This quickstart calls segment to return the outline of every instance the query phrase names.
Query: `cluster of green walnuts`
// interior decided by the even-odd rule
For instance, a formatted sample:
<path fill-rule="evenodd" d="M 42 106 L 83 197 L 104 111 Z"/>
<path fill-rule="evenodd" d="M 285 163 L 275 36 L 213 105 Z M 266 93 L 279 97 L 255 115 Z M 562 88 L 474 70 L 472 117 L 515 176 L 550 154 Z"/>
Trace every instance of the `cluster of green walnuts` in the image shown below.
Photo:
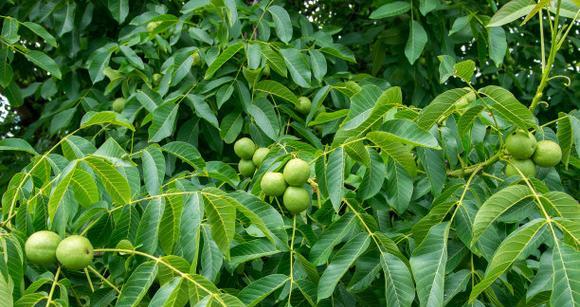
<path fill-rule="evenodd" d="M 534 177 L 536 174 L 536 166 L 547 167 L 551 167 L 555 166 L 561 161 L 562 153 L 560 146 L 555 142 L 548 140 L 537 141 L 535 137 L 530 132 L 523 130 L 518 130 L 510 134 L 506 139 L 505 147 L 511 157 L 505 171 L 507 176 L 519 176 L 520 172 L 527 177 Z"/>
<path fill-rule="evenodd" d="M 25 244 L 25 253 L 28 260 L 34 264 L 44 266 L 50 266 L 59 263 L 65 268 L 72 270 L 80 270 L 85 268 L 90 265 L 94 257 L 92 244 L 86 237 L 79 235 L 72 235 L 62 240 L 58 234 L 51 231 L 44 230 L 33 233 L 28 239 Z"/>
<path fill-rule="evenodd" d="M 310 177 L 310 165 L 305 161 L 298 158 L 293 158 L 287 162 L 283 169 L 283 173 L 277 172 L 268 172 L 263 175 L 260 184 L 262 191 L 266 196 L 275 197 L 282 196 L 283 204 L 288 211 L 293 214 L 297 214 L 307 209 L 311 203 L 310 194 L 304 187 Z M 239 173 L 244 176 L 249 177 L 253 175 L 257 167 L 261 165 L 264 159 L 269 152 L 269 148 L 258 148 L 251 139 L 245 137 L 238 140 L 234 145 L 234 151 L 240 159 L 238 166 Z"/>

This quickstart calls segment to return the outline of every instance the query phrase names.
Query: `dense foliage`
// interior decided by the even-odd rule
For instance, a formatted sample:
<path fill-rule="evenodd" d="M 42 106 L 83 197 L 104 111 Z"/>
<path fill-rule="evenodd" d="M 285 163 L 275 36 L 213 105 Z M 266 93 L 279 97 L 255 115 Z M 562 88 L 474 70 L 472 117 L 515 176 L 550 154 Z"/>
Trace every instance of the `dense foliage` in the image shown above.
<path fill-rule="evenodd" d="M 580 11 L 576 0 L 539 1 L 513 0 L 496 7 L 495 2 L 426 0 L 416 1 L 255 1 L 215 0 L 167 1 L 91 0 L 2 1 L 0 5 L 0 92 L 10 102 L 0 132 L 2 215 L 0 222 L 0 306 L 68 305 L 115 306 L 254 305 L 390 306 L 531 305 L 574 306 L 580 303 L 579 237 L 580 125 L 578 67 L 579 50 L 576 23 Z"/>

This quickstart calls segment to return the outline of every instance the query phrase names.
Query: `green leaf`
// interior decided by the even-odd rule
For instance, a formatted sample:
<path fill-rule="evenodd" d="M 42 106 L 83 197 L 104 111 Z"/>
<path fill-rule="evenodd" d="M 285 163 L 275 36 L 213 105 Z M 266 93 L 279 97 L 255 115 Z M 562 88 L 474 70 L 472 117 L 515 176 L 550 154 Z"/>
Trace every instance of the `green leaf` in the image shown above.
<path fill-rule="evenodd" d="M 401 164 L 393 164 L 393 166 L 387 168 L 387 183 L 388 181 L 386 192 L 387 203 L 399 214 L 403 214 L 408 208 L 413 192 L 413 180 L 405 170 Z"/>
<path fill-rule="evenodd" d="M 403 14 L 407 12 L 411 9 L 411 3 L 404 1 L 393 1 L 395 2 L 388 3 L 383 5 L 377 9 L 373 11 L 369 17 L 371 19 L 379 19 L 396 16 Z"/>
<path fill-rule="evenodd" d="M 453 75 L 458 77 L 462 79 L 465 83 L 470 83 L 476 68 L 475 62 L 472 60 L 465 60 L 460 62 L 453 65 Z"/>
<path fill-rule="evenodd" d="M 261 107 L 256 104 L 248 105 L 247 111 L 249 115 L 251 115 L 258 127 L 265 133 L 267 137 L 273 140 L 276 140 L 279 133 L 276 128 L 277 125 L 274 122 L 276 119 L 273 114 L 268 115 Z"/>
<path fill-rule="evenodd" d="M 93 176 L 83 169 L 77 167 L 75 171 L 71 182 L 73 186 L 73 190 L 75 194 L 76 198 L 82 206 L 87 207 L 99 201 L 100 197 L 98 188 L 95 180 Z"/>
<path fill-rule="evenodd" d="M 284 285 L 288 280 L 288 276 L 281 274 L 271 274 L 254 281 L 247 286 L 238 293 L 238 298 L 249 307 L 255 306 L 256 305 L 269 295 Z"/>
<path fill-rule="evenodd" d="M 440 62 L 439 69 L 440 81 L 438 81 L 442 84 L 446 82 L 454 73 L 455 67 L 454 69 L 455 61 L 454 57 L 447 55 L 441 55 L 437 57 Z"/>
<path fill-rule="evenodd" d="M 429 105 L 422 110 L 416 120 L 419 127 L 425 130 L 429 130 L 433 125 L 439 121 L 442 116 L 444 116 L 453 110 L 455 103 L 470 93 L 472 91 L 467 89 L 461 88 L 455 88 L 447 91 L 439 95 L 433 99 Z"/>
<path fill-rule="evenodd" d="M 318 302 L 331 296 L 334 291 L 336 286 L 342 277 L 354 263 L 360 255 L 366 251 L 370 243 L 370 237 L 365 233 L 359 233 L 346 243 L 336 254 L 323 273 L 318 284 L 318 297 L 317 295 Z"/>
<path fill-rule="evenodd" d="M 351 63 L 356 63 L 356 60 L 354 55 L 353 52 L 346 47 L 340 44 L 330 43 L 326 43 L 326 42 L 321 44 L 320 43 L 321 47 L 320 51 L 322 52 Z"/>
<path fill-rule="evenodd" d="M 465 291 L 471 277 L 471 273 L 468 269 L 464 269 L 459 271 L 452 273 L 447 276 L 445 280 L 445 288 L 444 299 L 445 297 L 444 305 L 447 306 L 452 299 L 458 294 Z"/>
<path fill-rule="evenodd" d="M 216 243 L 211 239 L 211 235 L 208 227 L 203 227 L 203 248 L 201 256 L 201 272 L 204 277 L 211 281 L 216 279 L 223 265 L 223 255 Z"/>
<path fill-rule="evenodd" d="M 472 245 L 476 243 L 481 235 L 485 232 L 490 225 L 511 208 L 522 201 L 532 196 L 530 189 L 526 186 L 522 185 L 514 185 L 503 189 L 489 197 L 479 209 L 475 217 L 473 224 Z"/>
<path fill-rule="evenodd" d="M 572 127 L 572 121 L 569 115 L 561 112 L 558 115 L 558 127 L 557 134 L 558 142 L 561 148 L 562 152 L 562 162 L 566 168 L 568 167 L 570 156 L 574 142 L 574 135 Z M 580 144 L 576 144 L 576 146 L 580 147 Z"/>
<path fill-rule="evenodd" d="M 554 210 L 557 215 L 564 218 L 574 220 L 580 217 L 580 207 L 578 201 L 568 194 L 563 192 L 557 191 L 551 191 L 540 195 L 540 200 L 543 206 L 545 206 L 548 211 Z"/>
<path fill-rule="evenodd" d="M 410 24 L 410 31 L 408 39 L 406 44 L 404 53 L 406 57 L 411 65 L 420 57 L 428 41 L 428 37 L 426 32 L 423 27 L 418 21 L 412 20 Z"/>
<path fill-rule="evenodd" d="M 128 279 L 123 285 L 115 306 L 118 307 L 129 307 L 138 306 L 141 301 L 145 296 L 147 292 L 153 283 L 157 274 L 157 264 L 154 262 L 145 262 L 138 266 L 132 273 Z"/>
<path fill-rule="evenodd" d="M 141 151 L 141 157 L 143 165 L 143 177 L 146 189 L 150 195 L 157 195 L 161 193 L 161 187 L 164 181 L 166 166 L 165 162 L 165 158 L 161 150 L 157 144 L 154 144 L 149 146 Z"/>
<path fill-rule="evenodd" d="M 500 67 L 502 63 L 508 48 L 506 34 L 504 30 L 500 27 L 493 27 L 488 29 L 489 53 L 489 57 L 493 60 L 496 65 L 496 67 Z"/>
<path fill-rule="evenodd" d="M 368 166 L 358 190 L 358 195 L 364 200 L 368 199 L 376 195 L 380 190 L 385 180 L 386 167 L 384 162 L 381 156 L 374 150 L 369 150 L 370 165 Z"/>
<path fill-rule="evenodd" d="M 386 132 L 391 140 L 410 145 L 436 149 L 442 149 L 438 144 L 437 139 L 430 133 L 422 129 L 413 121 L 406 119 L 394 119 L 386 122 L 383 126 L 383 131 Z"/>
<path fill-rule="evenodd" d="M 437 9 L 437 7 L 441 5 L 440 0 L 421 0 L 420 3 L 420 7 L 419 9 L 422 15 L 424 16 L 428 14 L 430 12 L 436 9 Z"/>
<path fill-rule="evenodd" d="M 357 138 L 362 136 L 373 127 L 381 123 L 386 113 L 393 107 L 402 103 L 402 96 L 400 87 L 392 87 L 380 94 L 379 89 L 374 86 L 364 86 L 361 91 L 351 97 L 351 105 L 348 116 L 344 123 L 336 133 L 332 145 L 333 147 L 345 142 L 348 138 Z"/>
<path fill-rule="evenodd" d="M 59 180 L 55 187 L 52 191 L 47 207 L 48 207 L 48 215 L 50 220 L 53 220 L 58 208 L 62 204 L 66 201 L 66 194 L 71 184 L 74 173 L 77 166 L 77 162 L 72 162 L 61 172 Z"/>
<path fill-rule="evenodd" d="M 136 54 L 134 50 L 127 46 L 122 45 L 121 47 L 120 45 L 120 49 L 123 54 L 131 64 L 140 69 L 143 70 L 145 66 L 141 58 Z M 119 1 L 123 1 L 125 0 L 121 0 Z"/>
<path fill-rule="evenodd" d="M 268 10 L 272 16 L 275 26 L 276 33 L 278 37 L 282 42 L 287 43 L 292 39 L 293 30 L 291 21 L 288 12 L 283 8 L 277 5 L 273 5 L 268 8 Z"/>
<path fill-rule="evenodd" d="M 23 54 L 27 59 L 53 76 L 58 79 L 62 79 L 62 75 L 58 64 L 50 57 L 44 53 L 40 51 L 34 50 L 29 50 Z"/>
<path fill-rule="evenodd" d="M 553 287 L 550 302 L 552 306 L 578 306 L 580 303 L 580 292 L 577 291 L 580 289 L 580 258 L 577 251 L 563 242 L 555 242 L 553 253 Z"/>
<path fill-rule="evenodd" d="M 287 76 L 287 70 L 285 62 L 283 57 L 275 51 L 268 45 L 264 44 L 261 44 L 261 49 L 262 54 L 274 71 L 284 78 L 288 77 Z"/>
<path fill-rule="evenodd" d="M 276 81 L 270 80 L 264 80 L 257 83 L 254 88 L 255 90 L 264 92 L 271 95 L 278 97 L 287 101 L 295 105 L 299 101 L 295 94 L 282 84 Z"/>
<path fill-rule="evenodd" d="M 532 11 L 536 3 L 531 0 L 512 0 L 499 9 L 492 17 L 488 23 L 487 27 L 498 27 L 507 24 L 528 14 Z"/>
<path fill-rule="evenodd" d="M 217 129 L 219 129 L 219 123 L 216 115 L 207 102 L 201 96 L 189 94 L 188 97 L 189 101 L 193 104 L 196 114 L 201 118 L 202 118 L 210 124 Z"/>
<path fill-rule="evenodd" d="M 196 147 L 188 143 L 180 141 L 176 141 L 165 144 L 161 149 L 171 154 L 182 160 L 182 161 L 199 170 L 205 169 L 205 162 L 202 157 L 200 153 Z"/>
<path fill-rule="evenodd" d="M 236 219 L 236 200 L 227 195 L 221 190 L 213 188 L 207 188 L 202 191 L 204 199 L 205 207 L 207 214 L 207 219 L 211 228 L 212 236 L 214 240 L 224 255 L 229 259 L 230 251 L 230 244 L 233 239 L 235 233 Z"/>
<path fill-rule="evenodd" d="M 159 288 L 151 300 L 149 304 L 150 307 L 165 306 L 173 306 L 178 305 L 176 302 L 181 293 L 182 284 L 184 281 L 184 279 L 180 277 L 174 277 L 171 281 L 164 284 Z"/>
<path fill-rule="evenodd" d="M 150 142 L 158 142 L 172 135 L 174 131 L 176 122 L 177 113 L 179 108 L 179 104 L 176 104 L 171 101 L 169 101 L 156 108 L 152 115 L 153 117 L 152 123 L 148 130 Z"/>
<path fill-rule="evenodd" d="M 5 17 L 7 18 L 3 18 L 3 23 L 1 35 L 4 40 L 9 44 L 15 44 L 19 41 L 20 37 L 18 34 L 19 24 L 18 20 L 15 19 L 11 17 Z"/>
<path fill-rule="evenodd" d="M 523 26 L 525 24 L 541 10 L 546 8 L 550 2 L 550 0 L 540 0 L 534 7 L 527 15 L 524 19 L 520 25 L 521 26 Z"/>
<path fill-rule="evenodd" d="M 231 249 L 230 260 L 230 264 L 235 267 L 236 267 L 242 263 L 250 261 L 256 259 L 269 256 L 282 252 L 276 248 L 271 242 L 266 239 L 257 239 L 255 240 L 251 240 L 237 245 Z"/>
<path fill-rule="evenodd" d="M 322 81 L 324 77 L 327 73 L 327 64 L 326 59 L 323 54 L 319 50 L 313 49 L 309 51 L 310 59 L 310 63 L 312 70 L 314 78 L 319 81 Z"/>
<path fill-rule="evenodd" d="M 544 219 L 538 218 L 527 223 L 510 234 L 500 245 L 496 250 L 492 259 L 488 265 L 483 279 L 473 288 L 469 298 L 470 302 L 474 301 L 478 295 L 488 288 L 498 278 L 526 251 L 526 247 L 530 245 L 541 232 L 546 224 L 546 220 Z"/>
<path fill-rule="evenodd" d="M 140 90 L 137 90 L 136 94 L 135 92 L 135 97 L 148 112 L 154 112 L 155 110 L 161 102 L 156 101 L 161 99 L 156 99 L 154 98 L 159 98 Z"/>
<path fill-rule="evenodd" d="M 84 159 L 96 173 L 103 183 L 107 192 L 109 193 L 112 198 L 114 203 L 122 205 L 129 203 L 131 200 L 131 192 L 129 184 L 127 180 L 111 163 L 104 159 L 94 156 L 89 156 Z"/>
<path fill-rule="evenodd" d="M 319 113 L 315 119 L 308 123 L 308 126 L 312 126 L 319 125 L 334 121 L 344 117 L 350 112 L 346 109 L 342 109 L 337 111 L 331 112 L 323 112 Z"/>
<path fill-rule="evenodd" d="M 385 132 L 379 131 L 375 131 L 367 134 L 366 138 L 381 148 L 382 153 L 386 154 L 390 158 L 396 163 L 402 166 L 411 176 L 415 176 L 416 172 L 416 167 L 415 160 L 409 148 L 397 142 L 394 142 L 389 134 Z"/>
<path fill-rule="evenodd" d="M 220 127 L 220 135 L 223 141 L 227 144 L 231 144 L 237 139 L 240 134 L 243 127 L 244 122 L 243 117 L 241 112 L 230 112 L 222 119 Z"/>
<path fill-rule="evenodd" d="M 105 75 L 104 73 L 109 64 L 110 59 L 112 54 L 116 48 L 116 44 L 110 43 L 96 50 L 89 58 L 87 62 L 87 67 L 91 79 L 93 84 L 98 82 L 104 79 Z"/>
<path fill-rule="evenodd" d="M 241 50 L 242 50 L 244 46 L 242 42 L 238 42 L 228 46 L 209 66 L 204 76 L 204 79 L 208 80 L 229 60 L 236 54 Z"/>
<path fill-rule="evenodd" d="M 131 123 L 116 112 L 108 111 L 104 111 L 98 112 L 90 111 L 85 114 L 81 120 L 80 127 L 84 129 L 95 125 L 101 125 L 110 124 L 119 126 L 127 128 L 131 130 L 131 131 L 135 131 L 135 129 Z"/>
<path fill-rule="evenodd" d="M 37 35 L 41 38 L 45 40 L 46 42 L 47 43 L 53 47 L 57 47 L 58 45 L 56 40 L 45 28 L 38 24 L 31 22 L 26 21 L 28 22 L 22 22 L 21 24 L 26 27 Z"/>
<path fill-rule="evenodd" d="M 286 66 L 290 72 L 293 81 L 298 85 L 304 88 L 309 88 L 311 80 L 311 73 L 306 56 L 299 50 L 292 48 L 287 49 L 280 49 L 279 51 L 284 59 Z"/>
<path fill-rule="evenodd" d="M 336 212 L 339 212 L 342 201 L 345 176 L 346 158 L 344 148 L 339 147 L 329 154 L 326 168 L 327 180 L 327 188 L 332 205 Z"/>
<path fill-rule="evenodd" d="M 410 264 L 416 283 L 417 293 L 421 306 L 443 306 L 444 294 L 444 286 L 447 258 L 447 243 L 449 232 L 450 224 L 447 222 L 433 226 L 430 230 L 425 239 L 414 251 L 410 259 Z"/>
<path fill-rule="evenodd" d="M 113 17 L 119 24 L 123 23 L 129 12 L 129 0 L 108 0 L 108 8 L 111 13 Z"/>
<path fill-rule="evenodd" d="M 140 250 L 147 253 L 152 254 L 157 250 L 160 240 L 163 241 L 171 240 L 171 237 L 164 238 L 168 233 L 160 233 L 160 228 L 163 215 L 165 208 L 165 200 L 162 198 L 154 198 L 146 204 L 145 209 L 140 219 L 136 234 L 135 240 L 137 245 L 140 245 Z"/>
<path fill-rule="evenodd" d="M 18 138 L 9 138 L 1 140 L 0 141 L 0 151 L 21 151 L 29 153 L 36 156 L 38 154 L 34 148 L 25 140 Z"/>
<path fill-rule="evenodd" d="M 397 257 L 389 253 L 381 253 L 380 263 L 384 272 L 385 282 L 385 295 L 388 307 L 392 306 L 399 307 L 411 306 L 415 296 L 415 291 L 412 277 L 406 265 Z"/>
<path fill-rule="evenodd" d="M 448 33 L 448 36 L 450 36 L 461 31 L 467 27 L 468 27 L 473 16 L 469 15 L 467 16 L 463 16 L 459 17 L 454 21 L 451 29 Z"/>
<path fill-rule="evenodd" d="M 355 215 L 351 213 L 346 213 L 341 217 L 326 228 L 311 248 L 309 257 L 313 264 L 319 266 L 327 262 L 335 246 L 341 243 L 347 235 L 351 233 L 356 224 Z"/>
<path fill-rule="evenodd" d="M 514 124 L 520 128 L 526 130 L 529 128 L 534 128 L 537 126 L 535 118 L 531 111 L 518 101 L 511 92 L 501 87 L 493 85 L 489 85 L 479 90 L 480 93 L 490 98 L 494 103 L 490 107 L 499 114 L 503 118 Z"/>

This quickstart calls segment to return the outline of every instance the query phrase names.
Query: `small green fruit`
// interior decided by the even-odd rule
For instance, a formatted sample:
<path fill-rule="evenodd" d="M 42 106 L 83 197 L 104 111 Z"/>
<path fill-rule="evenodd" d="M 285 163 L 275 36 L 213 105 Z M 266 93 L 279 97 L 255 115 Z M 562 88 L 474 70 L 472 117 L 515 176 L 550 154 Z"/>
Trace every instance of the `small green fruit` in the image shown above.
<path fill-rule="evenodd" d="M 59 235 L 51 231 L 42 230 L 34 233 L 29 237 L 25 243 L 25 253 L 27 258 L 31 263 L 44 266 L 49 265 L 56 263 L 56 253 L 57 247 L 61 241 Z"/>
<path fill-rule="evenodd" d="M 191 55 L 193 59 L 192 66 L 197 66 L 201 64 L 201 58 L 200 54 L 198 50 L 195 50 Z"/>
<path fill-rule="evenodd" d="M 297 214 L 305 210 L 309 207 L 310 203 L 310 197 L 309 193 L 305 189 L 297 187 L 293 187 L 291 186 L 286 189 L 283 196 L 283 203 L 287 210 L 293 214 Z"/>
<path fill-rule="evenodd" d="M 154 21 L 156 22 L 150 22 L 148 23 L 146 29 L 147 27 L 147 31 L 151 33 L 151 32 L 155 31 L 155 29 L 163 22 L 159 21 Z"/>
<path fill-rule="evenodd" d="M 161 80 L 162 76 L 162 75 L 158 73 L 154 73 L 156 74 L 153 74 L 152 78 L 154 83 L 158 83 Z"/>
<path fill-rule="evenodd" d="M 533 161 L 538 165 L 544 167 L 552 167 L 558 164 L 561 160 L 562 156 L 562 152 L 560 146 L 556 143 L 552 141 L 548 140 L 542 140 L 537 143 L 536 150 L 533 156 Z"/>
<path fill-rule="evenodd" d="M 263 148 L 258 148 L 254 153 L 252 159 L 252 160 L 257 167 L 260 167 L 262 164 L 264 159 L 269 152 L 270 150 L 267 148 L 265 148 L 261 147 Z"/>
<path fill-rule="evenodd" d="M 508 162 L 505 172 L 507 177 L 516 176 L 520 176 L 520 173 L 516 169 L 516 168 L 526 177 L 534 177 L 536 174 L 536 167 L 532 160 L 528 159 L 524 160 L 511 159 L 509 164 Z"/>
<path fill-rule="evenodd" d="M 536 146 L 536 139 L 532 134 L 527 131 L 522 130 L 518 130 L 508 136 L 505 144 L 506 148 L 513 158 L 521 160 L 530 158 L 533 154 L 535 150 Z"/>
<path fill-rule="evenodd" d="M 234 151 L 239 158 L 247 160 L 251 160 L 253 155 L 256 150 L 256 146 L 255 144 L 250 138 L 244 137 L 235 142 L 234 147 Z"/>
<path fill-rule="evenodd" d="M 256 168 L 252 160 L 247 160 L 241 159 L 243 160 L 240 160 L 238 165 L 238 169 L 241 175 L 246 176 L 244 177 L 249 177 L 253 175 Z"/>
<path fill-rule="evenodd" d="M 114 112 L 121 113 L 124 109 L 126 101 L 124 98 L 118 98 L 113 101 L 112 108 Z"/>
<path fill-rule="evenodd" d="M 298 98 L 298 101 L 295 107 L 298 112 L 302 114 L 307 114 L 310 112 L 311 106 L 312 105 L 311 100 L 307 97 L 306 97 L 303 96 Z"/>
<path fill-rule="evenodd" d="M 56 250 L 56 257 L 63 267 L 72 270 L 80 270 L 90 265 L 93 259 L 93 247 L 90 241 L 86 237 L 78 235 L 72 235 L 61 241 Z"/>
<path fill-rule="evenodd" d="M 306 161 L 296 158 L 289 161 L 284 168 L 283 173 L 285 181 L 291 186 L 297 186 L 299 187 L 305 184 L 310 176 L 310 167 Z"/>
<path fill-rule="evenodd" d="M 262 178 L 260 184 L 261 188 L 265 195 L 270 196 L 279 196 L 283 195 L 287 187 L 283 174 L 278 172 L 267 172 Z"/>

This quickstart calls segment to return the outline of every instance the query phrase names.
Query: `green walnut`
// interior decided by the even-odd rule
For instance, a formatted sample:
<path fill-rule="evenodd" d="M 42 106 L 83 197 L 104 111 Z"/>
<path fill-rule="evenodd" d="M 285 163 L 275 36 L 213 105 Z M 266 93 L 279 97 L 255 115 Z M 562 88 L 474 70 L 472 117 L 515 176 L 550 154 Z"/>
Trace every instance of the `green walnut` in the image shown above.
<path fill-rule="evenodd" d="M 284 178 L 287 183 L 291 186 L 295 186 L 299 187 L 305 184 L 310 176 L 310 167 L 306 161 L 296 158 L 290 160 L 285 166 L 283 172 Z"/>
<path fill-rule="evenodd" d="M 521 160 L 530 158 L 534 153 L 537 143 L 535 138 L 532 134 L 527 131 L 522 130 L 518 130 L 508 136 L 505 144 L 507 151 L 511 154 L 513 158 Z"/>
<path fill-rule="evenodd" d="M 236 141 L 234 145 L 234 151 L 236 155 L 242 159 L 247 160 L 251 160 L 255 151 L 256 151 L 256 147 L 255 143 L 249 138 L 245 137 Z"/>
<path fill-rule="evenodd" d="M 536 149 L 533 155 L 533 161 L 538 165 L 544 167 L 552 167 L 558 164 L 561 160 L 562 156 L 562 152 L 560 146 L 556 143 L 552 141 L 548 140 L 542 140 L 537 143 Z"/>
<path fill-rule="evenodd" d="M 196 66 L 200 65 L 202 61 L 201 62 L 201 57 L 199 51 L 200 50 L 195 50 L 191 55 L 193 59 L 192 66 Z"/>
<path fill-rule="evenodd" d="M 505 172 L 507 177 L 516 176 L 520 176 L 520 173 L 516 169 L 516 168 L 526 177 L 534 177 L 536 174 L 536 166 L 532 160 L 528 159 L 523 160 L 511 159 L 509 164 L 508 162 Z"/>
<path fill-rule="evenodd" d="M 271 151 L 267 148 L 260 147 L 262 148 L 258 148 L 254 153 L 252 159 L 253 163 L 258 167 L 259 167 L 262 165 L 263 161 L 266 156 L 266 155 Z"/>
<path fill-rule="evenodd" d="M 310 196 L 308 192 L 303 188 L 290 186 L 285 190 L 283 197 L 283 203 L 287 210 L 293 214 L 297 214 L 305 210 L 309 207 L 310 203 Z"/>
<path fill-rule="evenodd" d="M 72 270 L 80 270 L 85 268 L 90 265 L 93 259 L 93 247 L 90 241 L 86 237 L 78 235 L 72 235 L 61 241 L 56 250 L 56 257 L 63 267 Z"/>
<path fill-rule="evenodd" d="M 268 172 L 263 175 L 260 184 L 261 188 L 265 195 L 270 196 L 279 196 L 283 195 L 287 187 L 283 174 L 278 172 Z"/>
<path fill-rule="evenodd" d="M 121 113 L 124 109 L 126 102 L 127 101 L 123 98 L 118 98 L 114 100 L 112 104 L 112 108 L 114 112 Z"/>
<path fill-rule="evenodd" d="M 245 160 L 243 159 L 239 161 L 238 165 L 238 169 L 241 175 L 248 177 L 252 176 L 254 173 L 256 168 L 252 160 Z"/>
<path fill-rule="evenodd" d="M 57 263 L 56 262 L 56 253 L 57 247 L 61 241 L 61 239 L 59 235 L 51 231 L 42 230 L 34 233 L 26 240 L 25 245 L 25 253 L 27 258 L 31 263 L 45 266 Z"/>
<path fill-rule="evenodd" d="M 312 105 L 311 100 L 307 97 L 306 97 L 303 96 L 298 98 L 298 101 L 295 107 L 296 111 L 297 111 L 300 113 L 305 115 L 309 113 Z"/>

